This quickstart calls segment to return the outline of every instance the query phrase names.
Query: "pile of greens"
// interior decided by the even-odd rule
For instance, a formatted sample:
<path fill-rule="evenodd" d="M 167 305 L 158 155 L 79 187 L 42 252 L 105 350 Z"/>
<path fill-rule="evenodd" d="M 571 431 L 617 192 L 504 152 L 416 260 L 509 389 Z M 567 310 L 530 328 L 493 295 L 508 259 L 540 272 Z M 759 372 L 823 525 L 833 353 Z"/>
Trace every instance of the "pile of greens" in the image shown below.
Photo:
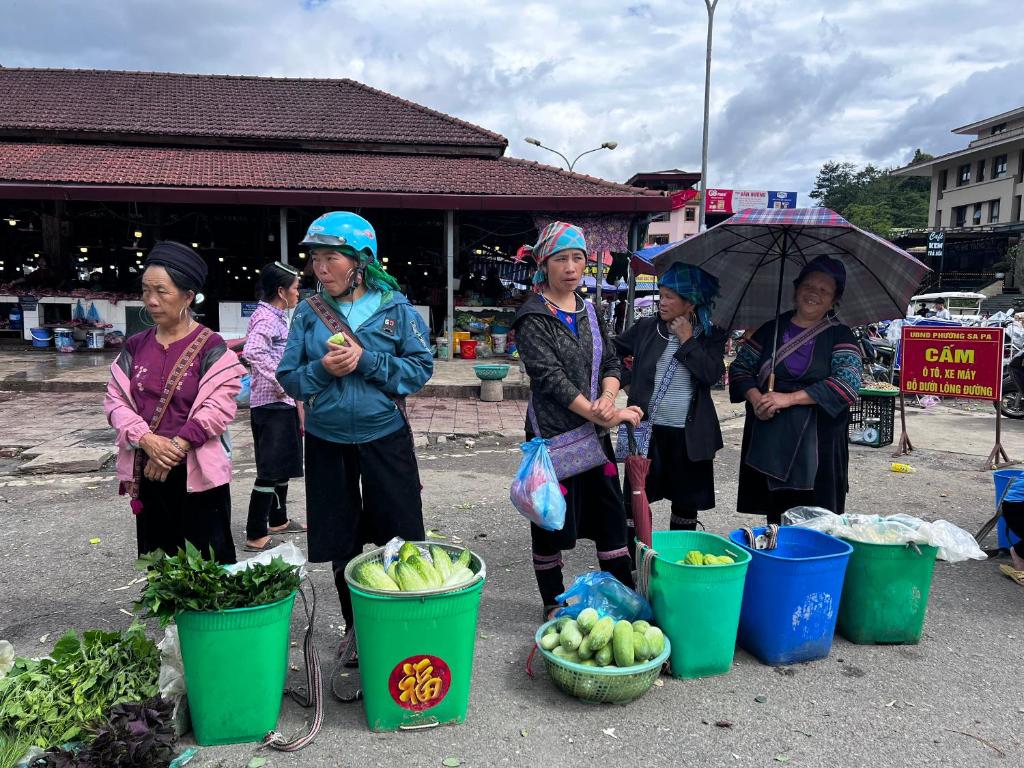
<path fill-rule="evenodd" d="M 134 622 L 125 632 L 86 631 L 80 637 L 71 630 L 58 640 L 49 657 L 40 659 L 16 658 L 9 673 L 0 680 L 0 710 L 3 714 L 3 759 L 7 759 L 6 752 L 19 750 L 27 743 L 44 748 L 90 737 L 93 729 L 107 714 L 111 706 L 119 703 L 143 701 L 157 695 L 160 656 L 155 644 L 145 635 L 143 625 Z M 23 752 L 9 759 L 11 764 L 22 756 Z"/>
<path fill-rule="evenodd" d="M 186 542 L 186 547 L 172 557 L 158 550 L 138 560 L 137 567 L 146 573 L 147 582 L 135 606 L 145 611 L 144 618 L 158 617 L 162 626 L 169 624 L 177 613 L 185 611 L 197 611 L 206 612 L 266 605 L 287 597 L 298 589 L 300 582 L 299 567 L 289 564 L 279 557 L 274 557 L 269 564 L 255 563 L 243 570 L 231 574 L 211 558 L 204 557 L 191 543 Z"/>

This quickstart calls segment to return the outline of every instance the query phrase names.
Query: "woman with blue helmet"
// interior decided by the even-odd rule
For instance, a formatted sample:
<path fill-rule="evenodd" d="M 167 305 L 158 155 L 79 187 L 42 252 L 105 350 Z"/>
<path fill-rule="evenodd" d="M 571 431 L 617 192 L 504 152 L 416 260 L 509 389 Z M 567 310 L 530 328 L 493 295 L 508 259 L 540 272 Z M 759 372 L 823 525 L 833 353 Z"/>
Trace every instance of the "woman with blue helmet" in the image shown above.
<path fill-rule="evenodd" d="M 309 251 L 313 268 L 323 290 L 300 303 L 294 315 L 284 355 L 277 371 L 277 379 L 290 396 L 305 403 L 305 470 L 309 555 L 311 562 L 331 562 L 345 622 L 345 633 L 338 651 L 342 662 L 355 667 L 356 652 L 351 599 L 343 575 L 346 564 L 361 552 L 366 542 L 382 545 L 395 536 L 414 541 L 424 539 L 419 476 L 410 428 L 404 414 L 404 397 L 420 390 L 432 375 L 432 356 L 427 342 L 429 330 L 390 275 L 377 263 L 377 241 L 372 224 L 352 212 L 329 212 L 312 222 L 302 243 Z"/>

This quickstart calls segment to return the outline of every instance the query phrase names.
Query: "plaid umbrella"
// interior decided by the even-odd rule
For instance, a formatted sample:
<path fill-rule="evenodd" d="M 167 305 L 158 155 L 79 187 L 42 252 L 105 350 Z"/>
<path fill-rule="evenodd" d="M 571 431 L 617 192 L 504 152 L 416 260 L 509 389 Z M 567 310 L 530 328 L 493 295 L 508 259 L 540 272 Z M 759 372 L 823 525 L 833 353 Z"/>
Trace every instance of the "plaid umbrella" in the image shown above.
<path fill-rule="evenodd" d="M 804 265 L 823 254 L 842 261 L 847 275 L 845 292 L 837 309 L 838 318 L 849 327 L 905 316 L 908 303 L 929 268 L 909 254 L 882 238 L 855 227 L 833 211 L 823 208 L 801 209 L 746 209 L 703 233 L 664 249 L 653 260 L 660 275 L 675 261 L 698 266 L 720 279 L 721 291 L 715 305 L 712 322 L 723 328 L 753 329 L 793 307 L 793 290 L 788 290 Z"/>

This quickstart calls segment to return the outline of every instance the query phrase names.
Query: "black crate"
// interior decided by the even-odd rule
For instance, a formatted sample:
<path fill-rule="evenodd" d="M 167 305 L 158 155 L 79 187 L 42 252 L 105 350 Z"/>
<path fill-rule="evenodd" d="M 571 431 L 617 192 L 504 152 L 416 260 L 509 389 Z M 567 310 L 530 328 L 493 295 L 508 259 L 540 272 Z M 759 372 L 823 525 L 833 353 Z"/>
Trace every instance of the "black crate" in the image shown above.
<path fill-rule="evenodd" d="M 858 401 L 850 409 L 849 438 L 851 443 L 880 447 L 892 444 L 894 439 L 894 423 L 896 392 L 892 395 L 860 394 Z M 877 430 L 877 438 L 872 440 L 865 440 L 862 436 L 862 430 L 871 427 Z"/>

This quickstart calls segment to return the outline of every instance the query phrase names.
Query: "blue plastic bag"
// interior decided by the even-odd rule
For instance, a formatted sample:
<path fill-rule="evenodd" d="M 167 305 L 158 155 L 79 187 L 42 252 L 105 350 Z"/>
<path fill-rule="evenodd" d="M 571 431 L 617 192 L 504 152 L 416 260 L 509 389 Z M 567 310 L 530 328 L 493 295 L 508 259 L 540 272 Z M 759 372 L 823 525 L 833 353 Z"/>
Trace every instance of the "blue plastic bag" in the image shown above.
<path fill-rule="evenodd" d="M 524 455 L 516 476 L 510 487 L 510 499 L 517 511 L 533 523 L 546 530 L 558 531 L 565 526 L 566 504 L 547 449 L 547 441 L 541 438 L 535 438 L 527 442 L 522 443 L 520 447 Z"/>
<path fill-rule="evenodd" d="M 617 621 L 624 619 L 630 621 L 643 620 L 650 621 L 653 617 L 653 611 L 648 601 L 640 594 L 624 585 L 609 573 L 601 571 L 582 575 L 576 578 L 568 590 L 556 597 L 557 602 L 567 604 L 556 613 L 557 617 L 568 616 L 575 619 L 584 608 L 593 608 L 602 616 L 610 616 Z"/>
<path fill-rule="evenodd" d="M 241 377 L 241 388 L 235 399 L 237 404 L 243 406 L 249 406 L 251 394 L 251 374 L 246 374 Z"/>

